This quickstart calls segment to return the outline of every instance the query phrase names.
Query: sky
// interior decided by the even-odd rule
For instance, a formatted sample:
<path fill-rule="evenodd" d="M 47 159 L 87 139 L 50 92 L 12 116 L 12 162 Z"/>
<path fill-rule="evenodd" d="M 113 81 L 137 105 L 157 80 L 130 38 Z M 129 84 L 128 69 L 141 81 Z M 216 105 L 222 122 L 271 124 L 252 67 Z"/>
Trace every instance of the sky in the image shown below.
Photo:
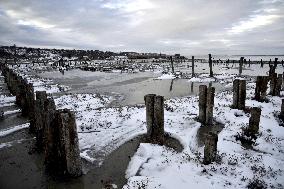
<path fill-rule="evenodd" d="M 0 0 L 0 45 L 10 45 L 55 48 L 82 49 L 88 49 L 119 52 L 124 51 L 167 53 L 179 53 L 185 55 L 199 55 L 211 53 L 221 55 L 235 55 L 268 54 L 273 55 L 284 54 L 284 0 Z"/>

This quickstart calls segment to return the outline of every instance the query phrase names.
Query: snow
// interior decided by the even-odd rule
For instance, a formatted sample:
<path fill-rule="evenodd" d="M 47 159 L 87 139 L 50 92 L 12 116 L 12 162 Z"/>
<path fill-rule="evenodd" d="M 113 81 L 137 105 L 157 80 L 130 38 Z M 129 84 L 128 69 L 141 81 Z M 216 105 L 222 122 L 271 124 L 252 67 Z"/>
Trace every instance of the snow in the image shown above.
<path fill-rule="evenodd" d="M 10 128 L 0 130 L 0 137 L 6 136 L 10 134 L 18 131 L 29 127 L 30 123 L 26 123 L 24 124 L 19 125 L 15 126 L 14 126 Z"/>
<path fill-rule="evenodd" d="M 8 115 L 18 113 L 22 112 L 21 111 L 21 109 L 15 109 L 17 110 L 13 110 L 4 112 L 4 115 Z"/>
<path fill-rule="evenodd" d="M 172 99 L 165 102 L 165 108 L 171 111 L 165 111 L 165 129 L 167 132 L 174 133 L 184 147 L 184 150 L 180 153 L 166 147 L 152 144 L 140 144 L 139 148 L 131 160 L 125 174 L 128 182 L 123 188 L 136 188 L 140 187 L 147 188 L 206 188 L 246 188 L 251 183 L 257 180 L 264 183 L 267 188 L 283 188 L 284 184 L 284 177 L 283 173 L 284 167 L 284 127 L 279 126 L 277 115 L 279 113 L 281 105 L 281 98 L 268 96 L 270 103 L 262 103 L 252 100 L 255 85 L 252 83 L 248 83 L 246 105 L 251 107 L 258 106 L 262 108 L 259 132 L 260 133 L 252 149 L 247 149 L 242 146 L 240 142 L 236 140 L 236 135 L 241 132 L 243 128 L 247 127 L 250 115 L 242 111 L 231 109 L 232 99 L 232 92 L 227 91 L 216 94 L 215 98 L 214 117 L 217 121 L 222 122 L 224 126 L 223 130 L 219 133 L 218 148 L 218 153 L 220 160 L 209 165 L 202 165 L 204 147 L 197 144 L 197 132 L 200 126 L 191 115 L 197 115 L 198 107 L 198 97 L 187 97 L 179 99 Z"/>
<path fill-rule="evenodd" d="M 176 78 L 175 75 L 171 74 L 164 74 L 159 77 L 155 79 L 158 79 L 156 80 L 170 79 L 175 79 Z"/>

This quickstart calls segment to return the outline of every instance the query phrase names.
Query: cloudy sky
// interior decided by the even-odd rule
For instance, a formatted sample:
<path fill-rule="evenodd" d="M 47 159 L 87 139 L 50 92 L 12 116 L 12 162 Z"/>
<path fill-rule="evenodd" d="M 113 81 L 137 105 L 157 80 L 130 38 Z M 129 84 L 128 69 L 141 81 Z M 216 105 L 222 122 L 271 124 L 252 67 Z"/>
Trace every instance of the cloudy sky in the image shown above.
<path fill-rule="evenodd" d="M 10 45 L 58 48 L 95 49 L 117 51 L 159 52 L 168 53 L 180 53 L 186 55 L 198 55 L 211 53 L 216 54 L 284 54 L 284 0 L 0 0 L 0 45 Z"/>

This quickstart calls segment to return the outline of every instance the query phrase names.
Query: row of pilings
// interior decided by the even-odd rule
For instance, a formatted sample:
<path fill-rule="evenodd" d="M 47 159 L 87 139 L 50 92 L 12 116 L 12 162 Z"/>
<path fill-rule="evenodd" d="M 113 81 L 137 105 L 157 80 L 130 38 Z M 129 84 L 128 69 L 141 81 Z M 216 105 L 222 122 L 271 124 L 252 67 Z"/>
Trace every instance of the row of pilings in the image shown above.
<path fill-rule="evenodd" d="M 231 108 L 245 111 L 250 113 L 249 123 L 247 128 L 243 128 L 241 139 L 241 142 L 252 142 L 246 140 L 253 140 L 258 136 L 261 113 L 261 107 L 246 107 L 245 101 L 246 101 L 246 79 L 235 79 L 233 82 L 233 100 Z M 164 97 L 153 94 L 149 94 L 144 97 L 146 109 L 147 134 L 149 142 L 160 144 L 164 144 Z M 199 113 L 198 120 L 202 125 L 211 127 L 214 126 L 213 112 L 214 106 L 215 88 L 204 85 L 199 85 Z M 280 91 L 282 86 L 283 76 L 284 74 L 280 74 L 272 73 L 271 76 L 257 76 L 256 81 L 255 95 L 253 99 L 257 101 L 262 102 L 266 100 L 266 94 L 268 82 L 270 81 L 270 95 L 275 96 L 280 96 Z M 217 160 L 217 150 L 218 134 L 215 132 L 207 132 L 204 143 L 204 155 L 203 164 L 209 164 Z M 282 99 L 281 111 L 279 117 L 284 123 L 284 99 Z M 236 137 L 237 140 L 241 138 Z"/>
<path fill-rule="evenodd" d="M 22 75 L 17 73 L 3 63 L 0 68 L 7 84 L 8 88 L 13 95 L 16 96 L 16 104 L 20 106 L 22 110 L 22 116 L 28 117 L 30 121 L 30 132 L 36 135 L 36 146 L 38 150 L 44 153 L 47 171 L 56 176 L 65 176 L 76 177 L 82 175 L 82 168 L 80 155 L 78 141 L 78 137 L 75 116 L 69 109 L 57 110 L 53 97 L 45 92 L 47 91 L 38 91 L 34 92 L 33 84 L 28 82 L 28 80 Z"/>

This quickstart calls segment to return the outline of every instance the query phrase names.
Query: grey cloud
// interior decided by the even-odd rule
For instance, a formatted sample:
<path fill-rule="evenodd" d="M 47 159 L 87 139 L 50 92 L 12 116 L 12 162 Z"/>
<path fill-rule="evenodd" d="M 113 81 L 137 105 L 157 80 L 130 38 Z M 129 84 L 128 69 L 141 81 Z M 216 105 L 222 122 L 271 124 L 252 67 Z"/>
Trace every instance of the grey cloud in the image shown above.
<path fill-rule="evenodd" d="M 157 0 L 153 1 L 147 0 L 80 0 L 46 1 L 24 0 L 1 0 L 0 5 L 0 44 L 17 44 L 29 46 L 57 47 L 110 50 L 117 51 L 131 50 L 142 52 L 155 52 L 178 53 L 189 55 L 194 53 L 201 54 L 214 53 L 219 54 L 235 54 L 242 53 L 247 54 L 284 53 L 283 41 L 284 29 L 283 0 L 268 1 L 242 0 L 235 1 L 227 0 Z M 241 32 L 231 33 L 233 29 Z M 256 23 L 259 19 L 262 23 Z"/>

